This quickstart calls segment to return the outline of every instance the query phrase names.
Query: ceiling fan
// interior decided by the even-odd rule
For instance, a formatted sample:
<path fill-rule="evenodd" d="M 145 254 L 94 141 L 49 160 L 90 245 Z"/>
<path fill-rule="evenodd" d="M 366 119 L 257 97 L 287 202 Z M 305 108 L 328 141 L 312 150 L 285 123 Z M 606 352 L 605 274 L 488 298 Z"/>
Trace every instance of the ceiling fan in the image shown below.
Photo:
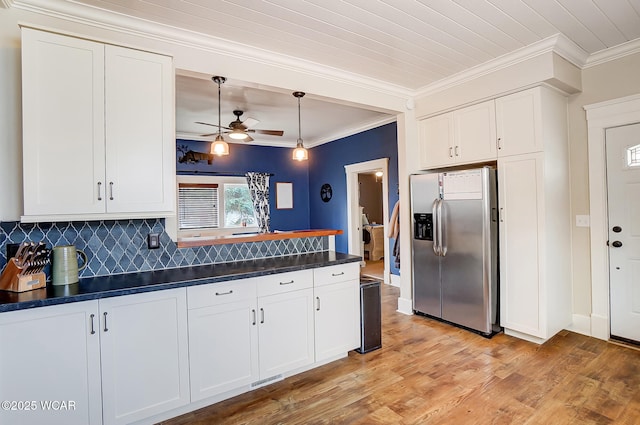
<path fill-rule="evenodd" d="M 204 122 L 197 122 L 195 123 L 217 127 L 220 129 L 216 132 L 202 135 L 202 137 L 206 137 L 222 133 L 229 134 L 229 137 L 247 142 L 254 140 L 248 133 L 262 134 L 276 136 L 282 136 L 284 132 L 281 130 L 268 130 L 254 129 L 250 128 L 259 123 L 258 120 L 251 118 L 241 121 L 240 117 L 242 116 L 243 112 L 242 110 L 234 110 L 233 113 L 237 118 L 227 126 L 222 126 L 219 124 L 212 124 Z M 217 83 L 220 89 L 220 84 L 226 80 L 224 77 L 212 77 L 213 81 Z M 228 131 L 220 131 L 223 129 Z"/>

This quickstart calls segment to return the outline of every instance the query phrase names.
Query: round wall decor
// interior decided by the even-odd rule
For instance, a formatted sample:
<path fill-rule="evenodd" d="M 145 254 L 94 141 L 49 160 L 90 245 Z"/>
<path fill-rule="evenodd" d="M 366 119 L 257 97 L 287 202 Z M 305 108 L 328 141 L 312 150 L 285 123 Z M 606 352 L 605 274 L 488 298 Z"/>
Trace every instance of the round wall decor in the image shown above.
<path fill-rule="evenodd" d="M 329 202 L 331 200 L 332 196 L 332 189 L 330 184 L 326 183 L 324 184 L 323 184 L 320 191 L 320 195 L 321 199 L 325 202 Z"/>

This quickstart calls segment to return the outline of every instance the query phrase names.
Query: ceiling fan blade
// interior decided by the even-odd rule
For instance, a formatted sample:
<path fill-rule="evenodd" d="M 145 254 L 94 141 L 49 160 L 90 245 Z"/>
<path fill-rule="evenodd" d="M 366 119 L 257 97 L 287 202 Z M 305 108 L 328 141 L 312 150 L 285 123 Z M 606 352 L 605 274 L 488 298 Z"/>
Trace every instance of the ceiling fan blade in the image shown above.
<path fill-rule="evenodd" d="M 217 133 L 203 134 L 199 136 L 201 137 L 208 137 L 219 134 L 216 132 Z"/>
<path fill-rule="evenodd" d="M 250 142 L 254 140 L 251 136 L 247 135 L 247 138 L 242 141 L 244 142 Z"/>
<path fill-rule="evenodd" d="M 259 120 L 249 117 L 243 121 L 242 124 L 247 128 L 249 128 L 254 126 L 260 122 Z"/>
<path fill-rule="evenodd" d="M 252 129 L 246 131 L 250 132 L 254 132 L 253 133 L 269 135 L 276 136 L 283 136 L 284 132 L 281 130 L 266 130 Z"/>
<path fill-rule="evenodd" d="M 225 129 L 229 130 L 230 128 L 229 127 L 221 126 L 220 126 L 216 124 L 212 124 L 204 122 L 196 122 L 194 123 L 205 125 L 217 127 L 224 129 Z"/>

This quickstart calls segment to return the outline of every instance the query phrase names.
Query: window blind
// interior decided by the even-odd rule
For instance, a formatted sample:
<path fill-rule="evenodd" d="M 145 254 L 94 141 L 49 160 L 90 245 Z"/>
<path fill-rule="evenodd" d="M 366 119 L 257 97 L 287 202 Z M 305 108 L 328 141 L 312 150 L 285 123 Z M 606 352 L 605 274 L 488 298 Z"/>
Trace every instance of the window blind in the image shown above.
<path fill-rule="evenodd" d="M 195 184 L 179 183 L 178 188 L 178 220 L 180 229 L 219 228 L 219 215 L 218 184 Z"/>

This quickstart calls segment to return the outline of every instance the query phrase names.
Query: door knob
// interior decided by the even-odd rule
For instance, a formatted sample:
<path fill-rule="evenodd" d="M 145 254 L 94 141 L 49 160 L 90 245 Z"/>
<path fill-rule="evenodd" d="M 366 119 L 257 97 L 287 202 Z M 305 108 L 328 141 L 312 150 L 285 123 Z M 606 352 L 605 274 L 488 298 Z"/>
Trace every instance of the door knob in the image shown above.
<path fill-rule="evenodd" d="M 622 242 L 618 241 L 614 241 L 613 243 L 612 241 L 612 246 L 618 248 L 623 246 Z"/>
<path fill-rule="evenodd" d="M 614 226 L 612 229 L 613 232 L 616 233 L 620 233 L 622 230 L 623 229 L 619 226 Z"/>

